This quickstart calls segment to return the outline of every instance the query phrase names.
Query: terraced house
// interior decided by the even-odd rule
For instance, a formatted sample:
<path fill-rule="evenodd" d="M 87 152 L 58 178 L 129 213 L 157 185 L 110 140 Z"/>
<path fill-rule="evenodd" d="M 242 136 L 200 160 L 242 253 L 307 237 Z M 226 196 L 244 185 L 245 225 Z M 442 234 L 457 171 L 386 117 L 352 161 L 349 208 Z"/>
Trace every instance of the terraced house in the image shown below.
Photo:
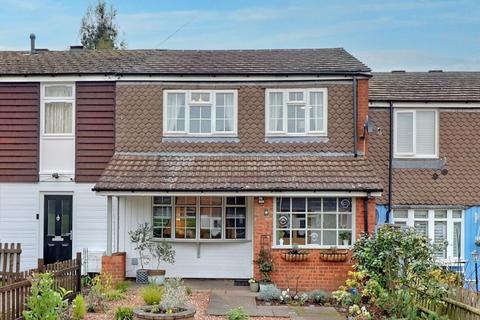
<path fill-rule="evenodd" d="M 422 228 L 436 241 L 447 239 L 451 245 L 438 256 L 467 258 L 467 217 L 473 216 L 466 207 L 476 205 L 475 149 L 477 144 L 475 101 L 448 100 L 449 92 L 457 99 L 455 87 L 464 88 L 463 97 L 477 97 L 476 75 L 414 74 L 429 84 L 434 76 L 442 93 L 436 101 L 436 87 L 427 90 L 403 74 L 372 74 L 370 69 L 343 49 L 183 51 L 173 50 L 148 50 L 90 51 L 75 47 L 67 51 L 0 52 L 0 242 L 22 242 L 24 270 L 35 266 L 38 257 L 50 261 L 69 259 L 74 251 L 86 252 L 85 271 L 100 272 L 102 256 L 126 251 L 125 266 L 119 265 L 131 278 L 141 265 L 127 233 L 146 221 L 154 226 L 154 237 L 172 242 L 177 253 L 175 265 L 165 265 L 168 277 L 245 279 L 260 275 L 254 261 L 263 248 L 274 261 L 273 281 L 283 288 L 298 276 L 301 289 L 321 288 L 332 291 L 342 283 L 351 267 L 351 261 L 325 261 L 325 248 L 349 249 L 362 232 L 373 232 L 376 222 L 384 222 L 388 210 L 391 222 Z M 296 245 L 310 252 L 306 261 L 289 262 L 282 254 Z M 417 94 L 424 98 L 408 101 Z"/>

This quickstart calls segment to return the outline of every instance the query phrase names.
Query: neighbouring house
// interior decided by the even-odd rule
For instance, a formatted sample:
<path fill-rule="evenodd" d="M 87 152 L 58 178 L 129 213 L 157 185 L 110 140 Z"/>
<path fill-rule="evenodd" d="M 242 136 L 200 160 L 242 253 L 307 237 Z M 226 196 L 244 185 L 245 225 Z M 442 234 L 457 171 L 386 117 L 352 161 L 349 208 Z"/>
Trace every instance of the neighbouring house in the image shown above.
<path fill-rule="evenodd" d="M 177 50 L 149 50 L 91 51 L 76 48 L 63 51 L 0 52 L 0 242 L 22 242 L 24 250 L 23 268 L 34 267 L 38 258 L 53 261 L 67 259 L 76 251 L 88 250 L 86 272 L 100 272 L 99 256 L 126 251 L 126 274 L 133 277 L 140 264 L 127 233 L 146 221 L 153 225 L 155 238 L 172 242 L 177 253 L 175 265 L 166 265 L 167 277 L 243 279 L 260 276 L 254 261 L 262 248 L 270 253 L 274 262 L 273 280 L 281 286 L 295 283 L 298 274 L 300 288 L 333 290 L 344 281 L 352 262 L 325 262 L 320 257 L 320 248 L 349 248 L 362 232 L 373 232 L 375 225 L 376 199 L 382 195 L 383 186 L 369 159 L 372 151 L 369 147 L 369 89 L 370 69 L 343 49 L 181 51 Z M 307 262 L 286 262 L 281 254 L 296 244 L 310 252 Z"/>
<path fill-rule="evenodd" d="M 480 162 L 478 156 L 480 149 L 480 72 L 444 72 L 437 70 L 428 72 L 410 72 L 396 71 L 389 73 L 374 73 L 370 81 L 369 100 L 369 117 L 373 125 L 373 132 L 370 136 L 369 158 L 381 179 L 384 190 L 382 197 L 377 200 L 377 216 L 379 225 L 387 222 L 414 227 L 424 233 L 437 244 L 447 244 L 436 253 L 438 259 L 448 265 L 455 268 L 466 269 L 465 276 L 470 280 L 474 273 L 471 256 L 476 247 L 475 242 L 479 237 L 480 217 Z"/>

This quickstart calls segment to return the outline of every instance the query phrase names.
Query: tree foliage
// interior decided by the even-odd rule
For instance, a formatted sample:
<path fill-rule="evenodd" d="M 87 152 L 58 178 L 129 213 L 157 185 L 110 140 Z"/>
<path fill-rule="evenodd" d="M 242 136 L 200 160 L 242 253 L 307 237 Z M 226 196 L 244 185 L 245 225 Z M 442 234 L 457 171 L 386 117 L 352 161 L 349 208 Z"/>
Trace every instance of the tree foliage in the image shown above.
<path fill-rule="evenodd" d="M 80 39 L 83 46 L 88 49 L 125 49 L 126 45 L 125 41 L 119 41 L 119 28 L 116 23 L 117 11 L 112 5 L 108 6 L 104 0 L 99 0 L 95 6 L 89 6 L 86 13 L 82 19 L 80 29 Z"/>

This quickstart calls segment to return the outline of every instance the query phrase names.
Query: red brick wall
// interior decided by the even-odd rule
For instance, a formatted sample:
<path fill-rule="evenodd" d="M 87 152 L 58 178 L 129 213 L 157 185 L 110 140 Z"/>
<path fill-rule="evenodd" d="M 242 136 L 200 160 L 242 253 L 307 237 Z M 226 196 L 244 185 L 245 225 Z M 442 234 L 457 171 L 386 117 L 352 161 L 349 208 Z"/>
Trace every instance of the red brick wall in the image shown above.
<path fill-rule="evenodd" d="M 357 81 L 357 101 L 358 105 L 357 114 L 357 126 L 358 140 L 357 147 L 359 152 L 364 150 L 365 154 L 368 152 L 368 133 L 364 139 L 359 138 L 363 135 L 363 127 L 365 123 L 366 118 L 368 114 L 368 79 L 362 79 Z"/>
<path fill-rule="evenodd" d="M 265 198 L 265 204 L 258 204 L 258 198 L 254 198 L 254 258 L 256 259 L 262 247 L 262 235 L 269 237 L 268 243 L 266 249 L 271 249 L 274 265 L 274 271 L 272 274 L 272 280 L 279 288 L 286 288 L 288 280 L 291 288 L 294 288 L 296 281 L 296 276 L 300 274 L 299 283 L 299 290 L 305 290 L 322 289 L 328 291 L 336 290 L 346 280 L 348 271 L 351 270 L 352 263 L 349 258 L 346 262 L 328 262 L 322 261 L 318 250 L 309 250 L 310 253 L 308 261 L 300 262 L 287 262 L 282 259 L 281 255 L 285 250 L 272 248 L 273 238 L 273 198 Z M 358 238 L 364 230 L 364 209 L 363 198 L 356 199 L 356 235 Z M 373 233 L 375 221 L 375 199 L 369 200 L 369 209 L 368 213 L 369 223 L 369 231 Z M 254 274 L 257 279 L 261 278 L 257 265 L 255 264 Z M 266 208 L 269 212 L 268 216 L 263 215 Z"/>
<path fill-rule="evenodd" d="M 125 280 L 126 276 L 126 253 L 124 252 L 113 253 L 111 256 L 102 256 L 102 267 L 101 271 L 102 273 L 111 275 L 113 284 L 120 282 Z"/>

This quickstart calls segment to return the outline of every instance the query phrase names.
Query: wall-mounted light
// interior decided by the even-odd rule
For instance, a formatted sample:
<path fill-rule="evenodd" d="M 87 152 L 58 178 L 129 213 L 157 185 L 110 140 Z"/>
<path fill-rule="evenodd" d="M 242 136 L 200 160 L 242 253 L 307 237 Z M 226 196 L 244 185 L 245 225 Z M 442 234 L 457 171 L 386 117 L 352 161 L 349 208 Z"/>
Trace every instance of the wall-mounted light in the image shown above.
<path fill-rule="evenodd" d="M 258 199 L 258 203 L 260 204 L 264 204 L 265 202 L 264 197 L 263 196 L 259 196 Z"/>
<path fill-rule="evenodd" d="M 264 211 L 264 216 L 268 216 L 269 215 L 269 211 L 268 208 L 265 208 Z"/>

